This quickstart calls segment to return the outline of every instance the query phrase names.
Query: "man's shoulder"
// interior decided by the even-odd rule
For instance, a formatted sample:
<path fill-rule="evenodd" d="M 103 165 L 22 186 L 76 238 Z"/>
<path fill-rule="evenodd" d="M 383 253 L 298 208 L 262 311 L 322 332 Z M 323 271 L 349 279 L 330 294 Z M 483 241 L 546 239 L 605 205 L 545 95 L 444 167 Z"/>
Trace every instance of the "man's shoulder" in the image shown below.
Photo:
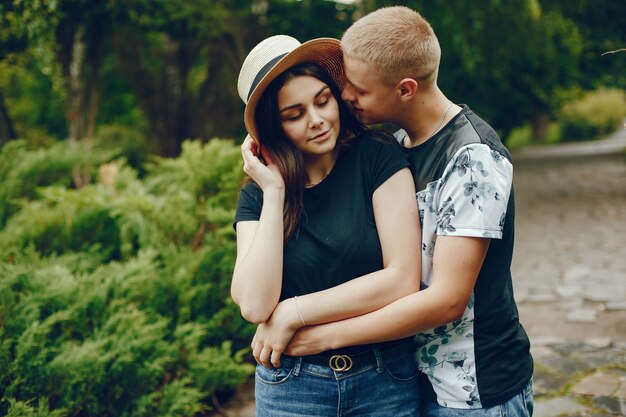
<path fill-rule="evenodd" d="M 508 159 L 511 160 L 510 154 L 495 129 L 481 117 L 476 114 L 466 104 L 461 104 L 462 110 L 460 114 L 463 116 L 458 119 L 458 123 L 463 126 L 453 127 L 452 137 L 459 136 L 454 142 L 462 143 L 465 141 L 472 141 L 475 143 L 480 143 L 486 145 L 493 150 L 501 154 Z"/>

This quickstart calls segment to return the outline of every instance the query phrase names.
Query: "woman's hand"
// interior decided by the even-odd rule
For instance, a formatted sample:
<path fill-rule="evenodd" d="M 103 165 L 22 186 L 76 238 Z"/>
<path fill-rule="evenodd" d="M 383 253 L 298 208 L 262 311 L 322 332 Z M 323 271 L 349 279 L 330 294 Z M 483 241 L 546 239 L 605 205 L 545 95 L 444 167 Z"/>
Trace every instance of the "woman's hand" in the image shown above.
<path fill-rule="evenodd" d="M 295 300 L 292 298 L 283 301 L 278 304 L 268 321 L 259 325 L 253 338 L 251 346 L 253 350 L 253 355 L 256 361 L 263 366 L 269 369 L 272 365 L 277 368 L 280 367 L 280 358 L 285 348 L 301 324 L 296 308 Z"/>
<path fill-rule="evenodd" d="M 249 175 L 261 188 L 265 192 L 272 189 L 284 190 L 284 181 L 278 169 L 271 159 L 268 153 L 261 149 L 261 147 L 248 135 L 241 146 L 241 150 L 244 163 L 243 169 L 245 173 Z M 259 157 L 261 153 L 267 165 L 263 164 Z"/>

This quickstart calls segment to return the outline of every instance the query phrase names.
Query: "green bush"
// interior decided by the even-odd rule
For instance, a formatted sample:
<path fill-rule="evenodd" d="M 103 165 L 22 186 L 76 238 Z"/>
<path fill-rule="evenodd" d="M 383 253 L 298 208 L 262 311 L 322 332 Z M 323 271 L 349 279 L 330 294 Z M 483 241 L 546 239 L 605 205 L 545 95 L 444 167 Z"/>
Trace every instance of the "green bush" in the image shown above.
<path fill-rule="evenodd" d="M 19 210 L 21 200 L 32 200 L 37 198 L 37 188 L 47 186 L 56 185 L 66 188 L 79 188 L 92 182 L 97 175 L 99 166 L 105 162 L 110 161 L 118 151 L 113 149 L 102 149 L 97 142 L 89 141 L 76 143 L 62 142 L 57 142 L 48 147 L 31 149 L 26 141 L 22 140 L 10 141 L 0 149 L 0 227 L 4 226 L 9 217 Z"/>
<path fill-rule="evenodd" d="M 144 178 L 123 159 L 111 160 L 110 150 L 94 149 L 91 155 L 80 155 L 71 149 L 76 144 L 60 143 L 44 149 L 30 150 L 21 142 L 4 148 L 0 157 L 0 178 L 10 179 L 0 184 L 0 213 L 5 213 L 5 225 L 0 231 L 0 415 L 73 416 L 194 416 L 209 409 L 215 393 L 232 390 L 254 370 L 243 358 L 254 328 L 243 321 L 228 292 L 235 256 L 235 235 L 231 224 L 242 175 L 239 148 L 229 141 L 215 139 L 209 143 L 186 142 L 178 159 L 157 159 L 145 168 Z M 76 164 L 88 168 L 89 180 L 77 188 L 73 182 Z M 18 154 L 21 162 L 9 157 Z M 25 189 L 14 189 L 17 183 Z"/>
<path fill-rule="evenodd" d="M 623 90 L 603 88 L 589 93 L 579 100 L 566 104 L 561 110 L 558 120 L 559 124 L 560 122 L 563 141 L 572 141 L 594 139 L 606 134 L 611 133 L 618 129 L 626 116 L 626 94 Z"/>

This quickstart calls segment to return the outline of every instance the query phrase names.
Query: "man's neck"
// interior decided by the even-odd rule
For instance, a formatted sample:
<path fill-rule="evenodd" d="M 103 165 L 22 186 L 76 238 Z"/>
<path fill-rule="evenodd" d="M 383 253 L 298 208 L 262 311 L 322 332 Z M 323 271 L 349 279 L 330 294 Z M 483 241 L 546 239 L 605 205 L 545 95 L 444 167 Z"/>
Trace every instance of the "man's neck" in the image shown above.
<path fill-rule="evenodd" d="M 415 97 L 415 100 L 405 118 L 405 122 L 400 125 L 407 132 L 408 138 L 404 144 L 407 147 L 413 147 L 422 144 L 438 133 L 445 125 L 450 120 L 461 111 L 460 107 L 454 104 L 437 88 L 433 88 L 431 92 L 425 92 Z"/>

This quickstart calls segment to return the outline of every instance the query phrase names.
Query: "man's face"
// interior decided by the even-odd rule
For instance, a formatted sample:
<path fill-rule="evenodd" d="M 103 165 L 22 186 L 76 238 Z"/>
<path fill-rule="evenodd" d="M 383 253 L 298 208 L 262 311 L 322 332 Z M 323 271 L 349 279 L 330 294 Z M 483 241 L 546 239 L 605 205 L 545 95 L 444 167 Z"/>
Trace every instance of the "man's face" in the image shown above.
<path fill-rule="evenodd" d="M 394 109 L 396 105 L 396 89 L 382 82 L 367 63 L 344 56 L 344 64 L 347 80 L 348 80 L 342 94 L 342 99 L 351 104 L 357 117 L 365 124 L 369 124 L 393 121 L 395 113 Z"/>

